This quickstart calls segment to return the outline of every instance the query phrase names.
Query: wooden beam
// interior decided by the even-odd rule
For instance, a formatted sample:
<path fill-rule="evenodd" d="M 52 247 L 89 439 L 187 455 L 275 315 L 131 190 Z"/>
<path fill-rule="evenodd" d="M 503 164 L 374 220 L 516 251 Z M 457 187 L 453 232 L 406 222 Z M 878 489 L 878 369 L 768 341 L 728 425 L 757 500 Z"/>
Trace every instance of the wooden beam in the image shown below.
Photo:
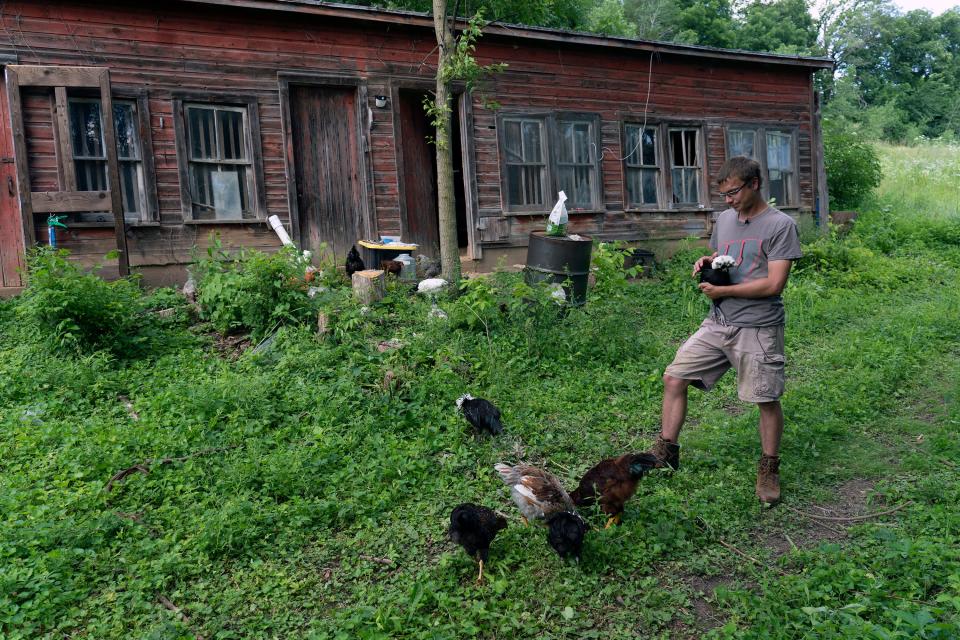
<path fill-rule="evenodd" d="M 77 191 L 38 192 L 31 192 L 32 208 L 35 213 L 65 213 L 83 211 L 110 211 L 112 207 L 112 199 L 109 191 Z"/>
<path fill-rule="evenodd" d="M 361 83 L 354 95 L 356 102 L 355 110 L 357 119 L 357 139 L 361 147 L 361 155 L 358 169 L 360 173 L 361 187 L 360 197 L 363 209 L 358 213 L 359 219 L 354 221 L 354 234 L 359 238 L 372 238 L 377 236 L 376 204 L 374 182 L 372 143 L 369 126 L 371 116 L 368 101 L 368 91 L 366 83 Z"/>
<path fill-rule="evenodd" d="M 289 219 L 291 224 L 292 238 L 297 245 L 306 249 L 309 245 L 309 239 L 302 237 L 299 209 L 299 204 L 296 187 L 296 174 L 297 170 L 294 151 L 290 99 L 290 82 L 283 74 L 278 74 L 279 100 L 281 115 L 281 130 L 283 138 L 284 165 Z"/>
<path fill-rule="evenodd" d="M 30 193 L 30 183 L 28 167 L 28 155 L 25 138 L 19 78 L 14 66 L 6 66 L 6 74 L 8 97 L 14 143 L 16 171 L 24 247 L 33 246 L 36 241 L 33 222 L 33 212 Z"/>
<path fill-rule="evenodd" d="M 111 209 L 113 213 L 118 256 L 118 267 L 120 275 L 124 277 L 129 275 L 129 258 L 126 239 L 126 232 L 119 169 L 119 163 L 116 145 L 116 133 L 113 115 L 113 111 L 109 72 L 104 69 L 99 78 L 99 84 L 101 95 L 101 112 L 102 126 L 106 150 L 108 177 L 110 188 Z"/>
<path fill-rule="evenodd" d="M 461 153 L 462 174 L 464 185 L 464 196 L 466 211 L 466 220 L 468 244 L 468 255 L 474 260 L 482 260 L 482 249 L 478 232 L 477 213 L 479 207 L 478 198 L 476 169 L 474 147 L 473 115 L 472 94 L 463 92 L 460 96 L 459 114 L 460 118 Z"/>
<path fill-rule="evenodd" d="M 9 65 L 17 73 L 21 85 L 26 85 L 42 87 L 63 87 L 86 88 L 99 86 L 102 74 L 106 72 L 106 68 L 98 67 L 41 66 L 27 65 Z"/>
<path fill-rule="evenodd" d="M 54 109 L 58 162 L 58 166 L 61 170 L 61 185 L 64 191 L 77 191 L 76 174 L 73 157 L 72 140 L 70 132 L 68 101 L 66 87 L 59 86 L 54 88 L 55 100 Z"/>
<path fill-rule="evenodd" d="M 816 173 L 816 194 L 819 217 L 818 222 L 821 233 L 825 234 L 829 233 L 829 198 L 825 163 L 823 139 L 821 124 L 821 95 L 819 91 L 814 90 L 813 98 L 814 106 L 812 117 L 812 140 L 814 164 Z"/>

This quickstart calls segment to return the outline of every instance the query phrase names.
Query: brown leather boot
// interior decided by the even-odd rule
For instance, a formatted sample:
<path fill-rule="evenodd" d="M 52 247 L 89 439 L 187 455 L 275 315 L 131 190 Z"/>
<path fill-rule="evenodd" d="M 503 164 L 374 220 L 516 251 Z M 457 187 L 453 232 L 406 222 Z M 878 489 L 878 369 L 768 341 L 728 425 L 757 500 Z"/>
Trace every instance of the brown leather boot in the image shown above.
<path fill-rule="evenodd" d="M 779 470 L 780 458 L 777 456 L 771 456 L 763 455 L 758 463 L 758 469 L 756 485 L 756 494 L 762 503 L 768 506 L 772 506 L 780 502 L 780 493 Z"/>
<path fill-rule="evenodd" d="M 656 440 L 650 450 L 647 452 L 657 458 L 657 463 L 654 468 L 668 468 L 675 470 L 679 470 L 679 459 L 680 445 L 669 441 L 658 435 Z"/>

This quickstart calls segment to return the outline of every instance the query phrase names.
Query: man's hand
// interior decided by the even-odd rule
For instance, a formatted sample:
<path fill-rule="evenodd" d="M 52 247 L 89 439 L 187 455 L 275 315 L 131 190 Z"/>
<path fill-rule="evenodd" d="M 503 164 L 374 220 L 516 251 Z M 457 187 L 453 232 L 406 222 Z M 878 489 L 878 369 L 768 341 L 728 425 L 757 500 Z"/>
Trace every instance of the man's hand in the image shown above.
<path fill-rule="evenodd" d="M 705 282 L 699 284 L 699 289 L 712 300 L 714 300 L 728 296 L 723 293 L 729 288 L 724 286 L 718 286 Z"/>
<path fill-rule="evenodd" d="M 711 256 L 704 256 L 698 259 L 694 265 L 692 273 L 692 276 L 696 276 L 697 272 L 698 274 L 704 266 L 705 263 L 712 263 L 713 259 L 717 257 L 718 253 L 714 252 Z"/>

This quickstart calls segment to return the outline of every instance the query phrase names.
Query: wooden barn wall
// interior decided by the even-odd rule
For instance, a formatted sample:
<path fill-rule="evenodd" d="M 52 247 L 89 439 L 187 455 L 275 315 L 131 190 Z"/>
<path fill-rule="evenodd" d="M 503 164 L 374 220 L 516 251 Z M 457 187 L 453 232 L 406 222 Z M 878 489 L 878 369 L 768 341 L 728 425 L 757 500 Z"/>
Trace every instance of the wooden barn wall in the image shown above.
<path fill-rule="evenodd" d="M 432 30 L 400 25 L 371 25 L 360 22 L 221 7 L 164 3 L 162 12 L 133 3 L 5 2 L 0 18 L 21 64 L 108 66 L 114 93 L 147 90 L 160 224 L 134 226 L 127 232 L 131 265 L 162 265 L 189 262 L 194 245 L 204 247 L 211 231 L 218 230 L 225 245 L 272 249 L 279 243 L 266 224 L 183 223 L 172 101 L 177 93 L 206 93 L 255 98 L 258 106 L 266 212 L 289 222 L 285 153 L 278 75 L 295 74 L 360 78 L 368 95 L 367 166 L 373 186 L 369 197 L 377 234 L 400 233 L 400 188 L 391 108 L 375 109 L 373 95 L 390 95 L 393 82 L 432 78 L 435 42 Z M 723 124 L 728 120 L 798 125 L 802 208 L 810 210 L 813 200 L 810 135 L 811 77 L 806 68 L 655 55 L 652 66 L 646 53 L 530 41 L 526 43 L 490 36 L 480 40 L 480 62 L 509 61 L 509 69 L 489 82 L 484 96 L 497 100 L 504 110 L 565 110 L 600 114 L 603 149 L 602 186 L 604 213 L 573 215 L 573 229 L 606 237 L 640 240 L 706 236 L 710 227 L 710 211 L 623 212 L 620 121 L 642 117 L 649 78 L 649 115 L 653 118 L 703 121 L 709 150 L 705 179 L 711 182 L 724 158 Z M 542 227 L 544 216 L 502 215 L 495 113 L 477 96 L 473 97 L 473 134 L 481 240 L 490 245 L 525 245 L 529 229 Z M 32 90 L 24 95 L 24 113 L 34 191 L 58 189 L 57 166 L 49 96 Z M 113 246 L 111 227 L 78 227 L 69 231 L 63 245 L 87 256 L 102 255 Z M 715 188 L 710 187 L 716 206 L 723 207 Z"/>
<path fill-rule="evenodd" d="M 800 206 L 787 210 L 797 214 L 813 210 L 814 192 L 810 130 L 811 73 L 807 69 L 745 63 L 741 61 L 695 60 L 662 54 L 651 57 L 645 53 L 574 50 L 532 43 L 520 53 L 510 44 L 487 39 L 481 45 L 482 63 L 509 60 L 509 69 L 495 78 L 490 93 L 500 104 L 501 113 L 560 111 L 597 113 L 601 120 L 603 214 L 571 214 L 571 229 L 609 239 L 642 240 L 671 240 L 692 236 L 707 237 L 712 229 L 713 211 L 625 211 L 621 137 L 621 122 L 642 122 L 645 112 L 651 121 L 701 123 L 706 137 L 707 159 L 704 178 L 710 186 L 711 206 L 718 212 L 726 207 L 715 186 L 715 177 L 726 157 L 725 126 L 729 123 L 756 123 L 796 128 Z M 544 217 L 519 214 L 503 216 L 495 112 L 485 109 L 479 96 L 474 101 L 474 127 L 480 223 L 486 241 L 507 245 L 525 244 L 528 231 L 544 227 Z"/>

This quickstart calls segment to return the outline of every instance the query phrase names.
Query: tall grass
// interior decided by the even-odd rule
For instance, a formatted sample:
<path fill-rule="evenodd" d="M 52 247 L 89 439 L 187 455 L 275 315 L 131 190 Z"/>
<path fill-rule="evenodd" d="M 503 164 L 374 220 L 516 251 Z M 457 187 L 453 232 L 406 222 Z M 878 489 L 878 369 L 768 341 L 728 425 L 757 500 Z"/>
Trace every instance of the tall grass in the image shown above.
<path fill-rule="evenodd" d="M 936 143 L 926 142 L 912 147 L 897 146 L 881 143 L 877 145 L 882 164 L 884 177 L 876 195 L 877 199 L 883 204 L 911 216 L 918 215 L 928 218 L 944 218 L 960 216 L 960 143 Z"/>

